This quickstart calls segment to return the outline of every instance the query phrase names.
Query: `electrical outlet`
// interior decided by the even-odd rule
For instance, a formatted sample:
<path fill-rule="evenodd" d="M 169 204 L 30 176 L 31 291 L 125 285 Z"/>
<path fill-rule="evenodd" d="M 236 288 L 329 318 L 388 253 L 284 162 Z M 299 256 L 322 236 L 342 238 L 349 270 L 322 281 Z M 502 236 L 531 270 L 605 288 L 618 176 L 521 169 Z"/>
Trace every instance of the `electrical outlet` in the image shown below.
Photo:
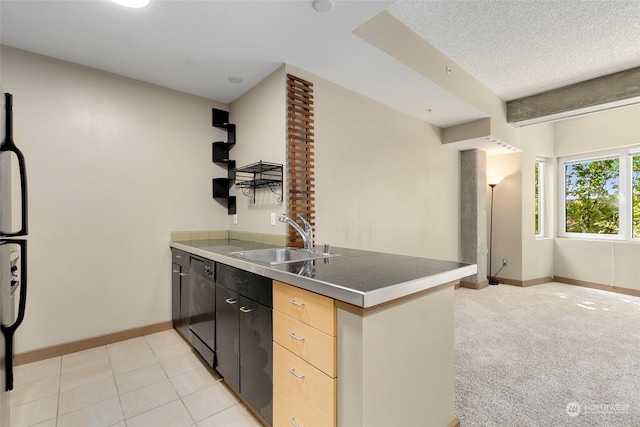
<path fill-rule="evenodd" d="M 238 224 L 238 216 L 239 215 L 235 214 L 233 216 L 233 224 Z"/>
<path fill-rule="evenodd" d="M 508 264 L 508 263 L 507 259 L 502 259 L 502 266 L 507 266 Z"/>
<path fill-rule="evenodd" d="M 271 226 L 275 226 L 276 224 L 276 216 L 275 212 L 272 212 L 271 215 L 270 220 L 270 224 Z"/>

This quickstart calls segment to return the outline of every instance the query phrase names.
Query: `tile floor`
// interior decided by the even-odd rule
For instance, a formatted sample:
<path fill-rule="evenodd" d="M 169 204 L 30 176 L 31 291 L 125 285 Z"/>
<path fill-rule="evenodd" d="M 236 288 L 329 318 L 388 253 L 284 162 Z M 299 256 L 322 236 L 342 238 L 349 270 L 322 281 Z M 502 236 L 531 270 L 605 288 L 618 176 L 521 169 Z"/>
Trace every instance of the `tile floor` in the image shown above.
<path fill-rule="evenodd" d="M 204 365 L 187 344 L 174 330 L 154 334 L 16 367 L 15 372 L 15 387 L 11 394 L 11 427 L 64 427 L 71 426 L 120 427 L 157 426 L 180 427 L 260 427 L 261 425 L 226 386 L 215 372 Z"/>

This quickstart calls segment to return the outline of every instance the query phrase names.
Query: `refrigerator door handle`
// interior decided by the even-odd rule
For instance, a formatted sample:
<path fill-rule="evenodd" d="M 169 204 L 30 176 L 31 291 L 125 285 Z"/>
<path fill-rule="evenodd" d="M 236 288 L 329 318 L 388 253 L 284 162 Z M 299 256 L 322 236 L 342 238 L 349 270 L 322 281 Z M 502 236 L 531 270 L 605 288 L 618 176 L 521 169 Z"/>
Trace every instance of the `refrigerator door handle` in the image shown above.
<path fill-rule="evenodd" d="M 24 236 L 28 234 L 28 221 L 26 167 L 24 157 L 22 153 L 17 147 L 13 139 L 12 100 L 12 95 L 9 93 L 5 93 L 6 127 L 6 133 L 4 141 L 0 145 L 0 153 L 5 152 L 11 152 L 16 155 L 18 163 L 20 180 L 21 202 L 21 227 L 18 232 L 8 231 L 10 232 L 0 231 L 1 237 L 7 237 Z"/>
<path fill-rule="evenodd" d="M 5 337 L 5 360 L 6 382 L 5 392 L 13 389 L 13 339 L 15 332 L 22 322 L 25 314 L 27 290 L 27 241 L 23 239 L 16 239 L 14 240 L 4 240 L 0 241 L 0 245 L 11 244 L 16 244 L 20 246 L 20 288 L 18 313 L 14 322 L 10 325 L 0 324 L 0 329 Z"/>

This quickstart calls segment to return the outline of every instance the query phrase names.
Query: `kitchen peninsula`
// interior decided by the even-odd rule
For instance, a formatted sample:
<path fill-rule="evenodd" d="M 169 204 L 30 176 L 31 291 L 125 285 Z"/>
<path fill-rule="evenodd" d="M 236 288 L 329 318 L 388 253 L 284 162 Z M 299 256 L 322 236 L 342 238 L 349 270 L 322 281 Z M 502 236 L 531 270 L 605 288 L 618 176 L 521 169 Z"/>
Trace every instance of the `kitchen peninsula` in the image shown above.
<path fill-rule="evenodd" d="M 272 265 L 244 260 L 230 253 L 273 247 L 269 245 L 238 240 L 171 241 L 170 246 L 177 250 L 273 280 L 273 425 L 336 425 L 342 427 L 370 427 L 396 425 L 411 425 L 444 427 L 456 425 L 454 410 L 453 289 L 459 279 L 476 273 L 476 266 L 462 263 L 342 248 L 332 248 L 331 252 L 339 255 L 328 258 Z M 321 306 L 325 314 L 315 314 L 314 309 Z"/>

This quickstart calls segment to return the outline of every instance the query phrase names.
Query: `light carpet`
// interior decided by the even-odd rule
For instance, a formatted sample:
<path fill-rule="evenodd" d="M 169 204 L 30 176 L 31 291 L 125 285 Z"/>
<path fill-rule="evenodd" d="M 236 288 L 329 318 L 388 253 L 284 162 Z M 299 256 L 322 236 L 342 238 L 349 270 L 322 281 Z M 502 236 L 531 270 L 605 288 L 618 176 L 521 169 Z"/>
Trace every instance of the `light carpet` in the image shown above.
<path fill-rule="evenodd" d="M 480 291 L 460 288 L 455 291 L 455 370 L 456 416 L 460 419 L 462 427 L 481 426 L 595 426 L 640 427 L 640 298 L 558 283 L 548 283 L 525 288 L 506 285 L 491 286 Z"/>

